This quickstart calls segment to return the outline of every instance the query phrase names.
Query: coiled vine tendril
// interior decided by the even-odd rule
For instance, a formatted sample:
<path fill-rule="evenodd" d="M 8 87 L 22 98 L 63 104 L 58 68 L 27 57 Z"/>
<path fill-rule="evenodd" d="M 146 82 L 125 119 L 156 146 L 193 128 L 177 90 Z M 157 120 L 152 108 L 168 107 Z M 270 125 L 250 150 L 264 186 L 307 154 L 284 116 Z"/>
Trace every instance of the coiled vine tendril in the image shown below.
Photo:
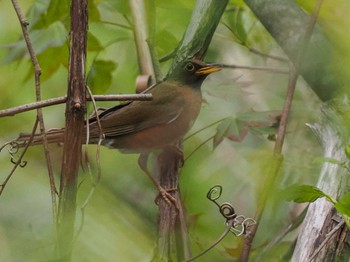
<path fill-rule="evenodd" d="M 246 218 L 242 215 L 237 215 L 231 203 L 225 202 L 221 204 L 220 205 L 217 201 L 220 197 L 223 190 L 221 185 L 215 185 L 208 191 L 207 196 L 208 199 L 218 206 L 220 212 L 226 219 L 226 225 L 231 224 L 232 224 L 230 231 L 236 235 L 236 236 L 240 236 L 242 235 L 246 236 L 248 235 L 250 231 L 249 230 L 252 225 L 256 224 L 255 220 L 251 218 Z"/>
<path fill-rule="evenodd" d="M 15 141 L 11 141 L 11 142 L 6 143 L 0 148 L 0 152 L 5 148 L 7 148 L 7 150 L 10 156 L 10 161 L 15 165 L 17 164 L 19 160 L 17 159 L 16 155 L 21 147 L 23 147 L 23 145 L 22 144 Z M 26 166 L 27 165 L 27 161 L 21 161 L 18 165 L 22 168 Z M 23 142 L 24 144 L 26 143 L 24 142 Z"/>

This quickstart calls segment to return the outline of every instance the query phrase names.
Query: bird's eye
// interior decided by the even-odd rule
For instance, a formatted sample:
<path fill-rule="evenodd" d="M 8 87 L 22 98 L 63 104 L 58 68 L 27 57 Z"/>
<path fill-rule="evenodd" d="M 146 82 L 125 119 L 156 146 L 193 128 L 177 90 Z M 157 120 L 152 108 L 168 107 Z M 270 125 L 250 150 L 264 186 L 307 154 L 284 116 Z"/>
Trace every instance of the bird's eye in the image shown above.
<path fill-rule="evenodd" d="M 190 72 L 193 72 L 195 69 L 194 65 L 192 63 L 188 63 L 187 65 L 186 63 L 185 69 Z"/>

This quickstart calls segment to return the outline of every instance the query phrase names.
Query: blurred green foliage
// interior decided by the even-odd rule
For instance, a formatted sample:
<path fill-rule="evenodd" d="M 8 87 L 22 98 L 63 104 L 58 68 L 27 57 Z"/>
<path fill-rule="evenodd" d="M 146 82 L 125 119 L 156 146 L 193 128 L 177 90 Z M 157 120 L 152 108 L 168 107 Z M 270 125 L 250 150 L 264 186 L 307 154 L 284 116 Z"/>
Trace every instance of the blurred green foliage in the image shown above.
<path fill-rule="evenodd" d="M 204 101 L 201 113 L 184 144 L 186 162 L 181 171 L 181 191 L 186 209 L 193 254 L 200 252 L 211 244 L 225 229 L 224 221 L 216 206 L 206 199 L 207 191 L 215 184 L 221 184 L 225 190 L 221 200 L 231 202 L 238 213 L 248 217 L 254 217 L 260 190 L 263 186 L 269 158 L 272 153 L 273 143 L 267 139 L 267 132 L 249 132 L 241 143 L 227 139 L 225 131 L 238 127 L 237 119 L 259 117 L 257 121 L 266 122 L 265 116 L 254 112 L 281 110 L 289 76 L 270 72 L 226 69 L 211 76 L 203 86 Z M 84 225 L 77 239 L 72 261 L 147 261 L 151 260 L 156 238 L 157 208 L 153 201 L 156 195 L 155 189 L 137 166 L 137 155 L 125 155 L 103 148 L 101 152 L 102 179 L 85 211 Z M 50 193 L 42 147 L 29 148 L 26 158 L 28 165 L 15 173 L 0 198 L 0 261 L 34 261 L 51 260 L 53 252 L 53 231 Z M 94 93 L 133 93 L 138 72 L 137 59 L 131 27 L 132 23 L 128 1 L 120 0 L 89 0 L 89 28 L 87 72 L 88 82 Z M 285 159 L 276 186 L 276 194 L 268 205 L 256 238 L 254 255 L 258 255 L 262 248 L 296 217 L 299 211 L 295 204 L 281 201 L 277 195 L 277 189 L 296 183 L 314 184 L 321 164 L 311 161 L 323 153 L 317 140 L 307 128 L 304 123 L 317 121 L 319 101 L 301 79 L 298 84 L 284 150 Z M 33 44 L 43 71 L 41 88 L 43 99 L 65 95 L 67 87 L 69 0 L 31 0 L 20 3 L 27 16 Z M 213 39 L 205 60 L 219 63 L 281 67 L 285 68 L 288 64 L 249 52 L 250 47 L 269 54 L 284 56 L 281 50 L 242 1 L 231 0 Z M 1 109 L 31 102 L 35 99 L 33 70 L 21 34 L 21 29 L 10 1 L 0 1 L 0 71 Z M 163 1 L 155 1 L 156 11 L 156 39 L 158 55 L 162 57 L 172 52 L 180 41 L 188 23 L 195 1 L 179 0 Z M 325 27 L 328 34 L 338 36 L 333 40 L 345 50 L 348 36 L 338 33 L 338 26 L 331 21 L 337 20 L 344 28 L 350 25 L 344 1 L 336 1 L 320 16 L 320 25 Z M 13 117 L 1 118 L 0 140 L 1 144 L 16 137 L 21 132 L 30 132 L 35 119 L 35 112 L 28 112 Z M 199 261 L 230 261 L 237 255 L 242 239 L 230 235 L 221 243 Z M 64 104 L 44 109 L 44 117 L 48 128 L 64 126 Z M 296 233 L 290 235 L 263 256 L 280 262 L 288 251 Z M 90 176 L 82 170 L 80 178 L 81 182 L 78 193 L 78 206 L 83 204 L 92 185 Z M 7 153 L 3 151 L 0 155 L 1 166 L 0 179 L 4 180 L 12 167 Z M 54 168 L 59 182 L 61 148 L 52 144 Z M 91 145 L 88 149 L 94 175 L 97 171 L 95 157 L 96 147 Z M 210 125 L 221 119 L 232 119 L 236 121 L 226 122 L 226 129 L 218 135 L 218 125 Z M 165 74 L 170 65 L 169 61 L 160 64 Z M 307 9 L 309 3 L 312 8 L 313 1 L 298 1 Z M 82 214 L 79 210 L 76 225 L 80 226 Z M 106 102 L 98 105 L 105 107 L 116 103 Z M 349 62 L 341 68 L 349 68 Z"/>

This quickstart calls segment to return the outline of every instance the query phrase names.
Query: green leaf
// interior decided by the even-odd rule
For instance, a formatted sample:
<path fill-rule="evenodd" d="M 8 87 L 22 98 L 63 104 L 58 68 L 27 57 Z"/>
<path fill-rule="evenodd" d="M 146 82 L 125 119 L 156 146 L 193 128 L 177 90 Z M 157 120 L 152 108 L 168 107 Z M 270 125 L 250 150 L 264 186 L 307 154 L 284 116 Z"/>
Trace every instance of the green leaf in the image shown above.
<path fill-rule="evenodd" d="M 46 12 L 43 12 L 37 21 L 34 26 L 34 29 L 40 29 L 45 28 L 51 25 L 52 23 L 61 22 L 68 31 L 69 25 L 70 5 L 70 1 L 68 0 L 51 0 L 50 3 L 47 8 Z"/>
<path fill-rule="evenodd" d="M 61 46 L 66 42 L 68 37 L 67 32 L 63 24 L 59 21 L 52 24 L 46 29 L 34 30 L 30 32 L 31 41 L 35 51 L 37 55 L 39 55 L 50 47 L 57 47 Z M 11 45 L 10 50 L 7 54 L 3 62 L 4 63 L 10 63 L 16 60 L 24 57 L 27 53 L 27 48 L 25 42 L 23 38 L 17 42 L 16 42 Z"/>
<path fill-rule="evenodd" d="M 347 216 L 350 217 L 350 192 L 347 192 L 335 205 L 336 210 L 342 214 Z"/>
<path fill-rule="evenodd" d="M 319 198 L 323 197 L 327 197 L 328 200 L 329 196 L 327 195 L 319 189 L 313 186 L 307 185 L 295 185 L 297 184 L 290 186 L 283 190 L 282 193 L 282 198 L 288 201 L 293 201 L 297 203 L 312 202 L 313 202 Z"/>
<path fill-rule="evenodd" d="M 105 93 L 108 89 L 110 86 L 112 82 L 112 74 L 115 69 L 116 69 L 117 65 L 113 61 L 99 60 L 95 60 L 92 65 L 89 72 L 88 71 L 87 82 L 88 85 L 94 93 Z"/>
<path fill-rule="evenodd" d="M 123 1 L 107 0 L 108 3 L 119 13 L 123 15 L 126 15 L 130 14 L 130 5 L 129 1 Z"/>
<path fill-rule="evenodd" d="M 62 45 L 64 46 L 56 47 L 51 47 L 49 48 L 44 52 L 39 55 L 38 54 L 38 59 L 40 62 L 42 70 L 41 80 L 44 81 L 50 78 L 60 67 L 62 65 L 67 68 L 68 68 L 68 61 L 69 51 L 67 45 Z M 33 69 L 29 69 L 31 77 L 33 73 L 32 70 Z"/>
<path fill-rule="evenodd" d="M 156 37 L 157 39 L 157 51 L 160 57 L 161 57 L 171 52 L 176 48 L 178 44 L 178 40 L 170 31 L 166 30 L 162 30 L 158 32 Z"/>
<path fill-rule="evenodd" d="M 277 128 L 279 127 L 279 123 L 281 114 L 281 111 L 273 110 L 271 111 L 265 111 L 255 112 L 257 111 L 240 113 L 237 117 L 238 120 L 244 123 L 244 124 L 253 134 L 258 135 L 272 135 L 276 134 Z"/>
<path fill-rule="evenodd" d="M 95 21 L 93 22 L 99 22 L 101 20 L 100 13 L 98 7 L 98 3 L 95 2 L 97 1 L 89 1 L 88 4 L 88 16 L 89 22 Z"/>
<path fill-rule="evenodd" d="M 316 157 L 313 159 L 313 163 L 316 164 L 321 164 L 327 162 L 332 164 L 341 165 L 342 167 L 343 163 L 343 162 L 333 158 L 323 157 Z"/>
<path fill-rule="evenodd" d="M 28 10 L 27 15 L 26 13 L 26 18 L 29 23 L 29 26 L 33 29 L 34 29 L 36 24 L 39 22 L 42 17 L 41 17 L 46 11 L 47 10 L 50 3 L 50 1 L 44 0 L 37 0 L 32 4 Z M 42 21 L 41 24 L 43 24 Z"/>
<path fill-rule="evenodd" d="M 88 33 L 87 50 L 90 51 L 99 51 L 103 49 L 103 48 L 100 42 L 97 37 L 96 37 L 90 32 L 88 32 Z"/>
<path fill-rule="evenodd" d="M 225 118 L 217 127 L 216 129 L 216 133 L 213 140 L 213 145 L 215 149 L 221 142 L 222 142 L 225 137 L 233 141 L 239 141 L 239 138 L 243 127 L 239 121 L 238 122 L 236 118 L 228 117 L 230 118 Z"/>
<path fill-rule="evenodd" d="M 348 160 L 350 159 L 350 145 L 349 144 L 345 146 L 345 154 Z"/>
<path fill-rule="evenodd" d="M 244 15 L 244 9 L 240 8 L 237 8 L 236 28 L 237 34 L 240 40 L 244 43 L 245 43 L 247 39 L 247 35 L 246 31 L 244 27 L 245 26 Z"/>

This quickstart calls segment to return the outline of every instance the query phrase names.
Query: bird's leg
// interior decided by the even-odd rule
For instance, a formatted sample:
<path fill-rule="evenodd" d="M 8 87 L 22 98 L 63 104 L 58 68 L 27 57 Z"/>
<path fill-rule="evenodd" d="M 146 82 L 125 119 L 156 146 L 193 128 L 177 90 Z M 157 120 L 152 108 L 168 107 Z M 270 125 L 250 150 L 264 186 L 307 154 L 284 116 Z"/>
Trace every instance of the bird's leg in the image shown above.
<path fill-rule="evenodd" d="M 161 196 L 167 203 L 172 204 L 174 205 L 177 210 L 179 210 L 179 207 L 176 199 L 170 194 L 169 195 L 169 191 L 173 191 L 177 189 L 165 189 L 162 187 L 160 185 L 157 180 L 153 177 L 151 173 L 148 169 L 147 166 L 148 158 L 149 154 L 147 153 L 141 153 L 139 159 L 138 158 L 138 163 L 140 167 L 143 171 L 150 179 L 159 192 L 159 196 Z M 156 200 L 158 198 L 157 196 Z"/>
<path fill-rule="evenodd" d="M 178 146 L 174 144 L 170 145 L 169 144 L 166 148 L 171 151 L 178 157 L 179 161 L 179 167 L 181 168 L 183 167 L 185 162 L 183 154 L 183 150 Z"/>

